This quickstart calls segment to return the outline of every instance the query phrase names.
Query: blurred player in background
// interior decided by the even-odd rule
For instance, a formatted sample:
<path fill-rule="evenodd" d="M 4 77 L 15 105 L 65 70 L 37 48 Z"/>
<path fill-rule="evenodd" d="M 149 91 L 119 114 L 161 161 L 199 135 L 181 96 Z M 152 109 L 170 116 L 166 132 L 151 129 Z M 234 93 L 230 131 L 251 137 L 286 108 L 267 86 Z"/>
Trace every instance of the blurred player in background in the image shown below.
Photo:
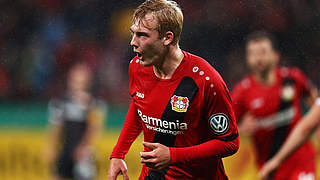
<path fill-rule="evenodd" d="M 126 117 L 124 125 L 117 143 L 110 157 L 109 180 L 115 180 L 120 173 L 124 174 L 124 179 L 129 179 L 126 164 L 123 159 L 137 136 L 143 131 L 145 150 L 139 154 L 143 165 L 139 180 L 162 179 L 201 179 L 205 180 L 212 179 L 227 179 L 221 158 L 232 155 L 238 150 L 239 144 L 237 129 L 231 101 L 227 87 L 221 77 L 211 65 L 201 58 L 180 49 L 178 44 L 183 22 L 183 15 L 181 9 L 174 1 L 160 0 L 147 0 L 138 7 L 135 11 L 131 28 L 132 35 L 131 46 L 137 55 L 129 64 L 130 93 L 132 101 Z"/>
<path fill-rule="evenodd" d="M 296 68 L 278 67 L 280 55 L 276 49 L 274 39 L 272 35 L 263 31 L 258 31 L 248 35 L 246 45 L 246 53 L 247 63 L 252 73 L 244 78 L 240 83 L 236 85 L 232 92 L 233 103 L 235 112 L 238 122 L 240 133 L 246 133 L 252 136 L 255 147 L 258 166 L 261 167 L 269 159 L 273 157 L 282 145 L 288 134 L 300 119 L 302 114 L 301 103 L 301 98 L 305 98 L 309 104 L 313 103 L 317 96 L 317 91 L 310 83 L 310 82 L 300 70 Z M 273 179 L 294 180 L 315 175 L 315 153 L 311 144 L 308 142 L 298 150 L 279 166 L 278 170 L 273 174 L 269 176 Z"/>
<path fill-rule="evenodd" d="M 315 103 L 309 111 L 303 118 L 296 126 L 292 131 L 284 144 L 276 155 L 266 162 L 259 172 L 261 179 L 267 179 L 270 173 L 271 173 L 278 168 L 283 161 L 284 161 L 293 153 L 307 141 L 311 135 L 315 132 L 317 128 L 320 124 L 320 98 L 318 98 Z M 311 177 L 308 179 L 312 179 Z M 314 176 L 313 179 L 315 179 Z"/>
<path fill-rule="evenodd" d="M 51 100 L 49 104 L 49 121 L 50 125 L 49 144 L 48 150 L 49 158 L 52 161 L 55 171 L 54 179 L 58 180 L 67 179 L 76 179 L 81 180 L 94 178 L 96 169 L 95 168 L 93 156 L 93 146 L 94 140 L 102 128 L 102 123 L 104 116 L 104 104 L 96 99 L 90 94 L 89 89 L 91 87 L 92 73 L 88 66 L 84 63 L 80 63 L 73 66 L 68 73 L 67 82 L 67 87 L 65 93 L 59 98 Z"/>

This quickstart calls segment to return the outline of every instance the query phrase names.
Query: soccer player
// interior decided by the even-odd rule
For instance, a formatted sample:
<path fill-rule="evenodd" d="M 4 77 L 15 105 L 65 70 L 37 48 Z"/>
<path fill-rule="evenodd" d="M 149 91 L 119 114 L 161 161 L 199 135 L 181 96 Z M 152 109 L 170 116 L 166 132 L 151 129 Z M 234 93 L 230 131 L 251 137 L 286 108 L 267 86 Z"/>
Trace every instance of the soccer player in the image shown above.
<path fill-rule="evenodd" d="M 315 103 L 309 111 L 296 126 L 292 131 L 287 139 L 284 144 L 276 155 L 265 163 L 265 164 L 261 169 L 259 173 L 261 179 L 267 179 L 270 173 L 271 173 L 278 168 L 281 163 L 286 160 L 288 156 L 289 156 L 305 143 L 304 142 L 308 140 L 311 135 L 315 132 L 317 128 L 320 124 L 320 98 L 318 98 Z M 310 179 L 315 179 L 314 175 L 313 177 L 309 178 Z"/>
<path fill-rule="evenodd" d="M 246 133 L 253 136 L 256 153 L 257 166 L 261 167 L 266 161 L 274 156 L 279 149 L 291 130 L 300 119 L 302 114 L 300 98 L 305 97 L 309 102 L 313 102 L 317 96 L 317 90 L 311 86 L 310 82 L 300 70 L 296 68 L 281 67 L 277 66 L 280 56 L 275 47 L 275 42 L 272 35 L 264 31 L 258 31 L 248 35 L 246 45 L 246 53 L 247 63 L 251 71 L 251 73 L 235 86 L 232 92 L 233 104 L 239 127 L 240 133 Z M 315 153 L 312 146 L 309 142 L 304 145 L 279 166 L 279 169 L 272 175 L 272 179 L 296 180 L 308 176 L 314 176 L 315 170 Z"/>
<path fill-rule="evenodd" d="M 49 121 L 50 125 L 48 154 L 51 161 L 55 160 L 55 168 L 54 180 L 70 179 L 76 179 L 81 180 L 94 178 L 95 172 L 95 168 L 93 160 L 93 142 L 101 128 L 104 114 L 104 104 L 92 96 L 89 91 L 91 79 L 92 79 L 92 72 L 86 64 L 79 63 L 72 67 L 68 74 L 66 92 L 59 98 L 52 99 L 49 103 Z"/>
<path fill-rule="evenodd" d="M 118 141 L 110 157 L 110 164 L 108 176 L 109 180 L 115 180 L 120 173 L 124 174 L 124 179 L 129 179 L 124 158 L 134 140 L 143 130 L 144 138 L 144 152 L 140 152 L 141 161 L 143 165 L 139 180 L 162 179 L 201 179 L 205 180 L 212 179 L 227 179 L 221 158 L 232 155 L 238 150 L 239 144 L 238 134 L 230 96 L 224 81 L 214 68 L 201 58 L 180 49 L 178 44 L 183 22 L 183 14 L 176 2 L 167 0 L 147 0 L 135 10 L 131 28 L 132 36 L 131 45 L 137 56 L 130 61 L 129 70 L 130 93 L 132 100 Z"/>

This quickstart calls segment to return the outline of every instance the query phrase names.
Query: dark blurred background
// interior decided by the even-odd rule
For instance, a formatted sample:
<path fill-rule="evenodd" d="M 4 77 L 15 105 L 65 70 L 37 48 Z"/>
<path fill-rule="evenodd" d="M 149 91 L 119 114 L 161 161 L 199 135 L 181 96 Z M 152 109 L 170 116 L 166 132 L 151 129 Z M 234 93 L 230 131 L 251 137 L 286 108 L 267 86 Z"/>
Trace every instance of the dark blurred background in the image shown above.
<path fill-rule="evenodd" d="M 40 100 L 46 100 L 60 93 L 64 88 L 65 75 L 69 67 L 77 61 L 87 61 L 92 67 L 96 75 L 94 84 L 93 93 L 111 103 L 120 103 L 127 104 L 129 100 L 128 93 L 128 81 L 127 70 L 129 60 L 134 56 L 129 45 L 130 36 L 128 29 L 130 25 L 133 8 L 144 1 L 121 0 L 0 0 L 0 95 L 3 100 L 23 100 L 27 101 Z M 227 0 L 223 1 L 187 0 L 179 0 L 185 16 L 184 25 L 180 46 L 185 50 L 189 51 L 206 59 L 220 72 L 230 88 L 247 72 L 244 62 L 244 39 L 247 34 L 255 30 L 265 29 L 271 32 L 276 36 L 282 56 L 282 64 L 299 67 L 312 79 L 315 84 L 319 84 L 320 80 L 319 64 L 320 60 L 320 1 L 316 0 L 259 0 Z"/>
<path fill-rule="evenodd" d="M 143 2 L 142 0 L 17 0 L 0 0 L 0 126 L 2 130 L 0 145 L 2 150 L 0 158 L 0 179 L 5 179 L 14 172 L 10 162 L 20 160 L 7 158 L 16 156 L 23 149 L 21 157 L 27 154 L 34 153 L 34 162 L 40 162 L 38 152 L 34 148 L 27 151 L 30 143 L 41 149 L 45 141 L 43 135 L 39 138 L 39 134 L 17 136 L 23 140 L 22 144 L 17 142 L 18 138 L 10 139 L 14 128 L 27 127 L 36 127 L 42 131 L 47 124 L 47 104 L 49 99 L 61 95 L 65 89 L 66 74 L 72 65 L 80 61 L 86 61 L 95 72 L 92 93 L 108 105 L 107 119 L 105 125 L 109 130 L 121 128 L 130 99 L 128 91 L 128 63 L 134 55 L 129 45 L 130 37 L 129 30 L 133 9 Z M 278 47 L 282 56 L 280 64 L 299 67 L 319 88 L 320 82 L 320 0 L 219 0 L 215 1 L 203 0 L 176 0 L 182 8 L 184 15 L 184 25 L 180 44 L 181 48 L 206 59 L 219 71 L 230 89 L 248 72 L 245 64 L 244 51 L 244 41 L 247 34 L 255 30 L 266 30 L 273 33 L 278 41 Z M 104 143 L 104 151 L 100 147 L 101 156 L 100 160 L 102 177 L 106 178 L 106 154 L 111 151 L 119 132 L 110 135 L 110 131 L 107 131 L 107 137 L 113 140 Z M 248 162 L 252 151 L 248 148 L 239 159 Z M 251 169 L 248 174 L 242 169 L 242 179 L 255 179 Z M 43 179 L 43 177 L 30 175 L 30 179 Z M 39 168 L 35 167 L 34 174 L 39 174 Z M 3 136 L 3 129 L 7 130 L 7 136 Z M 235 173 L 232 177 L 241 177 Z M 2 175 L 7 171 L 8 176 Z M 226 169 L 230 168 L 227 162 Z M 139 173 L 139 170 L 131 172 Z M 26 175 L 22 179 L 28 179 Z"/>

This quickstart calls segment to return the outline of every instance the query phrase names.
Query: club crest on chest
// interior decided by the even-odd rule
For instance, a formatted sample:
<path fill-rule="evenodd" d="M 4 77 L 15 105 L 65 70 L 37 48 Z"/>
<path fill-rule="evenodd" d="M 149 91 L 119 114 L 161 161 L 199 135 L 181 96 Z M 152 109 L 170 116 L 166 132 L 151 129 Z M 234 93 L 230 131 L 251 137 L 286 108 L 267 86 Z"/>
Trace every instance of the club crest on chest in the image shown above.
<path fill-rule="evenodd" d="M 295 95 L 295 89 L 294 85 L 286 85 L 282 87 L 281 96 L 281 97 L 284 101 L 289 102 L 293 100 Z"/>
<path fill-rule="evenodd" d="M 171 104 L 172 110 L 176 111 L 177 112 L 186 112 L 189 105 L 189 99 L 187 97 L 183 97 L 175 95 L 174 94 L 171 98 Z"/>

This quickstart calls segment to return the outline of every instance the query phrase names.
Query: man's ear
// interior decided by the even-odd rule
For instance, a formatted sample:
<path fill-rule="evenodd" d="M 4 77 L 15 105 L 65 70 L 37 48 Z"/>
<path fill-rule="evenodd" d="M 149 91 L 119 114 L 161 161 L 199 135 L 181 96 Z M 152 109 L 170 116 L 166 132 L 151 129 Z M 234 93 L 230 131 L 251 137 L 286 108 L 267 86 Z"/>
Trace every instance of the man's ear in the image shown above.
<path fill-rule="evenodd" d="M 164 42 L 163 42 L 165 46 L 166 46 L 172 43 L 174 38 L 174 33 L 170 31 L 167 31 L 164 36 L 163 38 Z"/>
<path fill-rule="evenodd" d="M 274 55 L 275 55 L 275 60 L 276 62 L 274 63 L 278 64 L 280 60 L 281 56 L 280 52 L 278 51 L 276 51 Z"/>

